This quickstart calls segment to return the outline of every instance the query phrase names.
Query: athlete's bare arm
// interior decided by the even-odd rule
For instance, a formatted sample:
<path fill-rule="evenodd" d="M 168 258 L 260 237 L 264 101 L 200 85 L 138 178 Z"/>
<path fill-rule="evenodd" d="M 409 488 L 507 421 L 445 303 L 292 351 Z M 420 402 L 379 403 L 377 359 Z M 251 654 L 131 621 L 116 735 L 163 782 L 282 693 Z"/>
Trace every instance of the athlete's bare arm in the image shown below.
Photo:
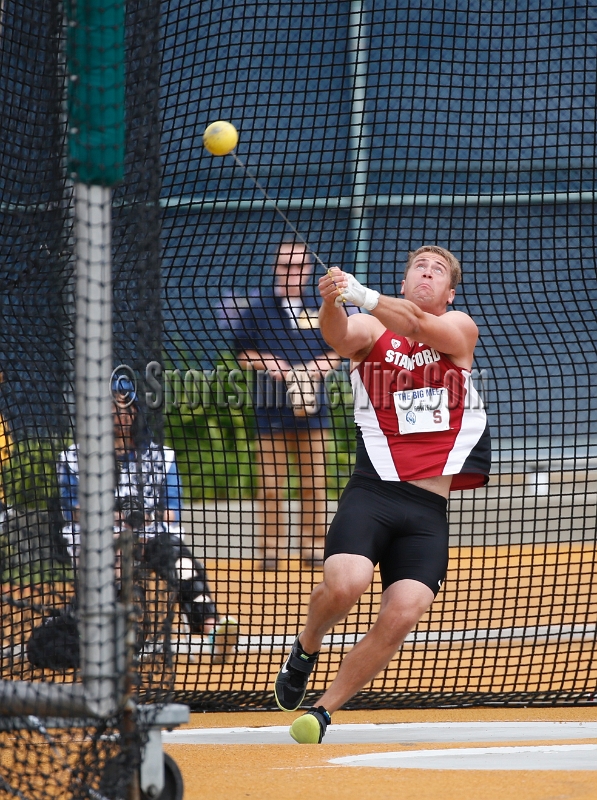
<path fill-rule="evenodd" d="M 376 307 L 370 312 L 381 324 L 381 333 L 386 328 L 413 341 L 422 342 L 448 356 L 457 365 L 470 370 L 472 365 L 474 348 L 478 337 L 478 327 L 467 314 L 457 311 L 446 313 L 446 302 L 437 306 L 432 314 L 423 310 L 414 301 L 380 295 Z M 320 279 L 320 292 L 327 304 L 337 297 L 348 284 L 348 275 L 337 268 L 332 268 L 328 274 Z M 362 315 L 355 315 L 347 319 L 360 319 Z"/>
<path fill-rule="evenodd" d="M 381 295 L 377 307 L 371 312 L 386 328 L 414 341 L 420 341 L 445 354 L 457 365 L 469 369 L 472 365 L 473 353 L 478 337 L 478 328 L 471 318 L 465 313 L 458 311 L 436 315 L 423 311 L 414 303 L 409 300 L 389 297 Z"/>

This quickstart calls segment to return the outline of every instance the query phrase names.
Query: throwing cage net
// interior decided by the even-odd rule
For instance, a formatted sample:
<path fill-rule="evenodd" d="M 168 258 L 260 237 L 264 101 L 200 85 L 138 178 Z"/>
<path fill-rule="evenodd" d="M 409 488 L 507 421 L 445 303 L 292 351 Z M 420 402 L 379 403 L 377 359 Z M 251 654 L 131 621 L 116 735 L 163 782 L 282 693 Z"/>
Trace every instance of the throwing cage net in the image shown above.
<path fill-rule="evenodd" d="M 2 587 L 2 637 L 0 689 L 1 795 L 15 797 L 182 798 L 182 779 L 176 764 L 162 753 L 160 729 L 188 719 L 188 707 L 166 702 L 172 697 L 175 667 L 171 648 L 174 586 L 170 567 L 183 546 L 181 536 L 166 531 L 160 495 L 164 453 L 148 434 L 151 421 L 161 437 L 160 419 L 150 420 L 130 372 L 161 353 L 161 319 L 159 311 L 159 6 L 151 1 L 62 4 L 35 2 L 2 4 L 0 15 L 3 77 L 0 92 L 8 110 L 2 129 L 1 182 L 3 324 L 2 497 L 0 568 Z M 115 359 L 128 365 L 114 372 Z"/>
<path fill-rule="evenodd" d="M 273 707 L 272 682 L 301 625 L 311 589 L 321 580 L 322 538 L 354 464 L 355 434 L 348 364 L 332 355 L 318 333 L 316 282 L 322 265 L 338 265 L 385 294 L 399 295 L 407 252 L 427 243 L 447 247 L 462 260 L 464 278 L 454 306 L 471 314 L 481 330 L 473 375 L 486 408 L 493 437 L 493 472 L 487 489 L 451 493 L 450 566 L 441 594 L 392 662 L 348 707 L 582 703 L 593 700 L 597 611 L 594 599 L 597 441 L 592 373 L 595 367 L 595 8 L 571 2 L 496 4 L 327 2 L 128 2 L 99 5 L 105 30 L 88 54 L 80 32 L 94 28 L 80 9 L 46 0 L 7 0 L 0 7 L 2 117 L 0 163 L 2 497 L 2 787 L 6 795 L 122 796 L 172 699 L 202 710 Z M 378 578 L 370 591 L 326 638 L 307 702 L 335 675 L 341 656 L 370 628 L 380 603 Z M 230 120 L 241 133 L 234 155 L 214 156 L 202 147 L 203 129 L 216 119 Z M 76 718 L 76 737 L 65 725 Z"/>

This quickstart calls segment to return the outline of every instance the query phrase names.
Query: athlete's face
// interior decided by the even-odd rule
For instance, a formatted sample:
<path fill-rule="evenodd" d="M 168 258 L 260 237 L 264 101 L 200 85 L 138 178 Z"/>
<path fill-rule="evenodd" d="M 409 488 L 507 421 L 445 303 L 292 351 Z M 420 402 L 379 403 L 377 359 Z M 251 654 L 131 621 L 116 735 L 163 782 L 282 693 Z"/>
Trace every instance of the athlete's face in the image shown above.
<path fill-rule="evenodd" d="M 430 252 L 423 252 L 413 261 L 402 283 L 401 293 L 409 300 L 430 313 L 443 313 L 447 304 L 452 304 L 456 292 L 451 286 L 451 277 L 450 266 L 443 256 Z"/>

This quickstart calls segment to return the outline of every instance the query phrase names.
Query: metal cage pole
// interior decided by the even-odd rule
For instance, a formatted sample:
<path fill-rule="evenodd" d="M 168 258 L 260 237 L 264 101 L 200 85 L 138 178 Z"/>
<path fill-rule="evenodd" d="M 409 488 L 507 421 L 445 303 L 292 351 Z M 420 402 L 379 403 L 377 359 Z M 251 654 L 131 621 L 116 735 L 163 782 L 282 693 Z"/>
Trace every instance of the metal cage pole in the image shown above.
<path fill-rule="evenodd" d="M 4 712 L 108 717 L 123 703 L 123 659 L 118 656 L 116 642 L 124 639 L 122 630 L 117 631 L 114 553 L 114 450 L 110 392 L 112 361 L 111 246 L 111 210 L 112 188 L 124 179 L 125 121 L 125 0 L 84 0 L 66 5 L 68 98 L 68 168 L 75 182 L 76 292 L 75 390 L 76 399 L 79 482 L 79 520 L 81 535 L 79 562 L 79 623 L 82 683 L 64 684 L 18 681 L 0 683 L 0 703 Z"/>
<path fill-rule="evenodd" d="M 75 391 L 76 395 L 81 542 L 79 576 L 81 657 L 81 674 L 88 702 L 98 715 L 105 716 L 116 709 L 117 689 L 114 545 L 114 446 L 110 391 L 112 360 L 111 245 L 111 188 L 78 183 L 75 187 L 76 283 Z"/>
<path fill-rule="evenodd" d="M 79 515 L 81 538 L 79 573 L 81 672 L 84 690 L 90 708 L 102 717 L 117 710 L 123 699 L 122 674 L 124 665 L 121 657 L 117 663 L 116 642 L 123 639 L 124 630 L 117 631 L 117 607 L 115 593 L 114 510 L 114 447 L 110 389 L 112 362 L 111 204 L 113 187 L 122 182 L 124 175 L 125 123 L 125 0 L 84 0 L 68 8 L 69 136 L 69 167 L 75 179 L 76 298 L 75 374 L 76 434 L 79 447 Z"/>
<path fill-rule="evenodd" d="M 365 109 L 368 63 L 368 40 L 363 1 L 354 0 L 351 4 L 348 43 L 348 56 L 352 74 L 352 103 L 349 148 L 349 159 L 353 158 L 353 181 L 350 228 L 352 241 L 354 245 L 354 274 L 357 279 L 366 283 L 368 278 L 370 243 L 370 222 L 367 215 L 366 201 L 369 166 L 369 135 L 365 121 Z"/>

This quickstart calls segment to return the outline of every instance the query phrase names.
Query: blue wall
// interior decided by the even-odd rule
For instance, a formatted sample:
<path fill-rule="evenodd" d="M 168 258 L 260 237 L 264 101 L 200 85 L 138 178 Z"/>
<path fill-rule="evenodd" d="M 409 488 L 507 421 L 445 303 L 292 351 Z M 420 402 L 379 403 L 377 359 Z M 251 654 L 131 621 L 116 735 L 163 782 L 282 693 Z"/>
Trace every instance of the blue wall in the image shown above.
<path fill-rule="evenodd" d="M 368 48 L 364 146 L 369 152 L 366 195 L 498 196 L 494 204 L 379 206 L 366 212 L 370 235 L 369 285 L 397 294 L 407 251 L 427 242 L 447 246 L 462 260 L 464 275 L 456 306 L 472 314 L 481 330 L 476 367 L 490 373 L 489 413 L 494 434 L 501 436 L 571 435 L 597 431 L 590 379 L 596 363 L 594 203 L 502 203 L 502 195 L 595 191 L 595 98 L 597 9 L 581 2 L 473 2 L 462 12 L 455 2 L 363 3 Z M 351 145 L 351 34 L 348 2 L 241 3 L 172 1 L 166 6 L 162 94 L 164 126 L 162 154 L 165 170 L 162 198 L 168 204 L 163 227 L 164 306 L 169 352 L 183 361 L 189 352 L 206 365 L 230 341 L 217 316 L 221 293 L 245 296 L 251 288 L 271 281 L 272 256 L 286 229 L 274 212 L 201 212 L 201 201 L 262 199 L 230 157 L 214 158 L 202 149 L 201 134 L 210 121 L 230 119 L 241 132 L 237 153 L 277 199 L 351 196 L 357 152 Z M 352 269 L 354 254 L 348 209 L 289 211 L 289 217 L 325 262 Z M 175 205 L 179 197 L 196 199 L 195 209 Z"/>

